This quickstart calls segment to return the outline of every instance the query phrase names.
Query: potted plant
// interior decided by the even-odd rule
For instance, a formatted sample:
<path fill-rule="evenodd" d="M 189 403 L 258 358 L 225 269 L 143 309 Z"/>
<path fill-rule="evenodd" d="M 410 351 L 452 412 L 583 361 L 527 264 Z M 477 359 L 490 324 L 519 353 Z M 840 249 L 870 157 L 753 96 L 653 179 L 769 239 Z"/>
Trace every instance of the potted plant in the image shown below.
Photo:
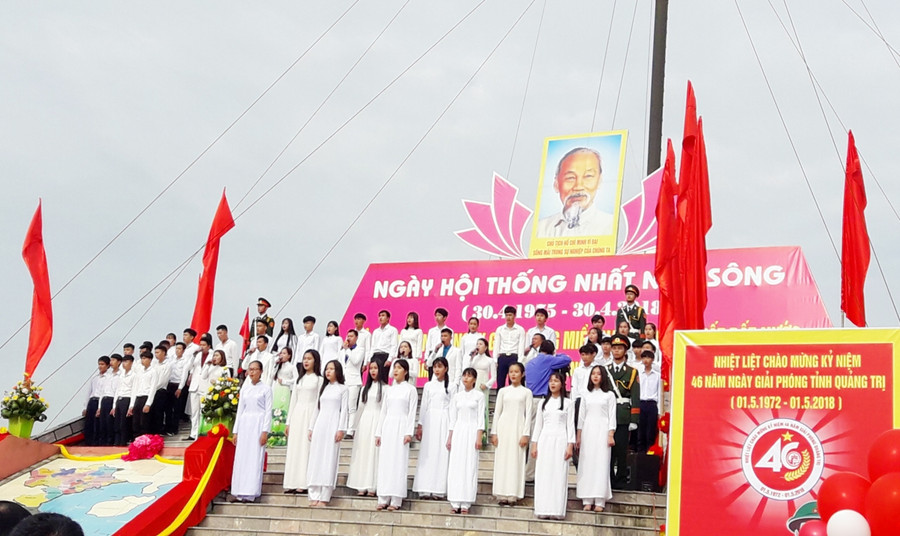
<path fill-rule="evenodd" d="M 42 422 L 46 420 L 46 412 L 48 405 L 41 395 L 42 387 L 33 385 L 31 381 L 26 378 L 18 383 L 9 391 L 5 395 L 0 404 L 0 416 L 9 420 L 9 433 L 18 437 L 30 438 L 34 422 Z"/>
<path fill-rule="evenodd" d="M 240 382 L 237 378 L 221 377 L 210 386 L 207 393 L 201 397 L 201 410 L 202 418 L 200 433 L 204 434 L 217 424 L 223 424 L 230 431 L 233 427 L 239 401 Z"/>

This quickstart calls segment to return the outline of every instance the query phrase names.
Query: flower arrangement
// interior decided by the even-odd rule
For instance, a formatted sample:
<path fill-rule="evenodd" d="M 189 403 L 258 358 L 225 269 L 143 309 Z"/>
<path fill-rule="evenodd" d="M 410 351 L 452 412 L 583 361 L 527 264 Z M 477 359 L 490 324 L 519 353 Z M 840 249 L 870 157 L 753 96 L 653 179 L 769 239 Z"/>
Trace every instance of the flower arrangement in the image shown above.
<path fill-rule="evenodd" d="M 164 439 L 158 435 L 145 434 L 138 437 L 129 445 L 128 453 L 121 458 L 126 461 L 132 461 L 152 458 L 161 452 L 164 446 Z"/>
<path fill-rule="evenodd" d="M 8 419 L 18 418 L 40 422 L 47 420 L 46 411 L 49 407 L 46 401 L 41 395 L 42 387 L 33 385 L 30 380 L 26 379 L 19 382 L 8 392 L 4 396 L 0 405 L 0 417 Z"/>
<path fill-rule="evenodd" d="M 207 393 L 201 397 L 201 411 L 202 415 L 207 422 L 219 421 L 223 419 L 231 418 L 236 415 L 239 401 L 239 388 L 240 382 L 237 378 L 223 377 L 219 377 L 210 387 Z"/>

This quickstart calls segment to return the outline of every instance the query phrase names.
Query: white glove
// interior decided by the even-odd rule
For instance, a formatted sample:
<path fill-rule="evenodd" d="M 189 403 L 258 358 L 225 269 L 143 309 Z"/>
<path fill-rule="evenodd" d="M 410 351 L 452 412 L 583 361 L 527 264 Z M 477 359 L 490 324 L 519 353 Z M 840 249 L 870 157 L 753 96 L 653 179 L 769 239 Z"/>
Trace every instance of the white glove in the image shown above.
<path fill-rule="evenodd" d="M 637 423 L 630 423 L 628 429 L 630 430 L 628 431 L 633 431 L 637 430 L 638 426 Z"/>

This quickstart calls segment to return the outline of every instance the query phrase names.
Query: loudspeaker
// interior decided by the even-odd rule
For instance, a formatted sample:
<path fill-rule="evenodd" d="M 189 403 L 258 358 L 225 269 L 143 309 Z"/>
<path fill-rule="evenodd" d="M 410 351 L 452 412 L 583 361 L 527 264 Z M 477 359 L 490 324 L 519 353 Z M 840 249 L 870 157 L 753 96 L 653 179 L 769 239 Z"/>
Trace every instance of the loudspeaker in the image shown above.
<path fill-rule="evenodd" d="M 628 474 L 627 489 L 636 491 L 655 492 L 660 492 L 659 480 L 659 476 L 661 460 L 658 456 L 629 452 L 627 458 Z"/>

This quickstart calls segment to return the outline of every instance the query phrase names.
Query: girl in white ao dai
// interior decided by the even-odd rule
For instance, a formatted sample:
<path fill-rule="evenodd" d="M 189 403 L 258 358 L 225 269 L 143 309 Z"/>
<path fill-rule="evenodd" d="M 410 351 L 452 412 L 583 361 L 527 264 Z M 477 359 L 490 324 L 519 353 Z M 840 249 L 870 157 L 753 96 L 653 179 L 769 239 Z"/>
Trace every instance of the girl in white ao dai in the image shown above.
<path fill-rule="evenodd" d="M 437 499 L 447 494 L 448 471 L 450 454 L 446 446 L 450 427 L 450 405 L 452 397 L 456 391 L 456 385 L 451 385 L 448 376 L 448 362 L 444 357 L 437 357 L 433 363 L 433 378 L 423 387 L 421 407 L 415 437 L 420 443 L 419 454 L 415 477 L 412 490 L 424 499 Z"/>
<path fill-rule="evenodd" d="M 376 360 L 368 365 L 368 379 L 359 396 L 359 407 L 357 411 L 357 426 L 354 438 L 350 464 L 347 481 L 347 486 L 358 491 L 357 495 L 375 496 L 378 456 L 379 449 L 375 445 L 375 432 L 380 415 L 383 397 L 387 387 L 387 369 L 381 366 Z"/>
<path fill-rule="evenodd" d="M 603 367 L 594 366 L 591 370 L 587 387 L 587 392 L 583 395 L 577 424 L 576 449 L 583 453 L 579 459 L 576 494 L 583 502 L 583 509 L 587 511 L 592 510 L 602 513 L 608 500 L 612 499 L 610 476 L 610 463 L 611 447 L 615 444 L 614 435 L 616 428 L 616 399 L 612 389 L 608 372 Z"/>
<path fill-rule="evenodd" d="M 283 485 L 286 493 L 304 493 L 308 487 L 307 473 L 310 450 L 310 442 L 307 435 L 311 418 L 316 406 L 318 394 L 324 381 L 320 374 L 320 357 L 317 350 L 309 350 L 304 353 L 301 363 L 304 373 L 293 387 L 285 432 L 287 437 L 287 443 Z M 291 430 L 295 431 L 292 436 Z"/>
<path fill-rule="evenodd" d="M 409 444 L 413 438 L 418 397 L 416 389 L 408 382 L 409 374 L 407 361 L 399 360 L 393 366 L 394 384 L 389 387 L 383 400 L 380 417 L 376 431 L 376 446 L 380 448 L 378 461 L 377 482 L 378 510 L 387 509 L 391 511 L 398 510 L 407 494 L 409 455 Z"/>
<path fill-rule="evenodd" d="M 571 401 L 566 397 L 565 380 L 562 373 L 556 371 L 551 374 L 548 385 L 550 395 L 535 409 L 540 413 L 536 414 L 532 443 L 532 457 L 536 458 L 534 487 L 535 491 L 534 506 L 535 515 L 542 519 L 561 519 L 565 517 L 568 487 L 567 483 L 569 461 L 573 455 L 575 439 L 574 411 Z"/>
<path fill-rule="evenodd" d="M 484 421 L 483 417 L 484 413 L 485 397 L 475 386 L 478 372 L 472 367 L 463 370 L 461 379 L 464 389 L 457 392 L 453 397 L 450 407 L 450 429 L 447 447 L 450 451 L 449 472 L 453 477 L 448 484 L 447 496 L 454 513 L 467 514 L 477 495 L 479 454 L 483 446 Z"/>
<path fill-rule="evenodd" d="M 523 384 L 525 369 L 521 363 L 512 363 L 508 373 L 510 384 L 500 389 L 497 394 L 493 423 L 491 430 L 491 442 L 495 448 L 492 492 L 501 505 L 513 505 L 525 495 L 525 473 L 526 451 L 529 440 L 532 419 L 533 393 Z"/>
<path fill-rule="evenodd" d="M 344 384 L 343 370 L 338 360 L 331 360 L 325 367 L 326 382 L 319 393 L 318 402 L 311 418 L 308 433 L 311 444 L 311 453 L 308 464 L 309 504 L 313 507 L 325 506 L 330 500 L 336 483 L 340 445 L 348 426 L 348 389 Z"/>

